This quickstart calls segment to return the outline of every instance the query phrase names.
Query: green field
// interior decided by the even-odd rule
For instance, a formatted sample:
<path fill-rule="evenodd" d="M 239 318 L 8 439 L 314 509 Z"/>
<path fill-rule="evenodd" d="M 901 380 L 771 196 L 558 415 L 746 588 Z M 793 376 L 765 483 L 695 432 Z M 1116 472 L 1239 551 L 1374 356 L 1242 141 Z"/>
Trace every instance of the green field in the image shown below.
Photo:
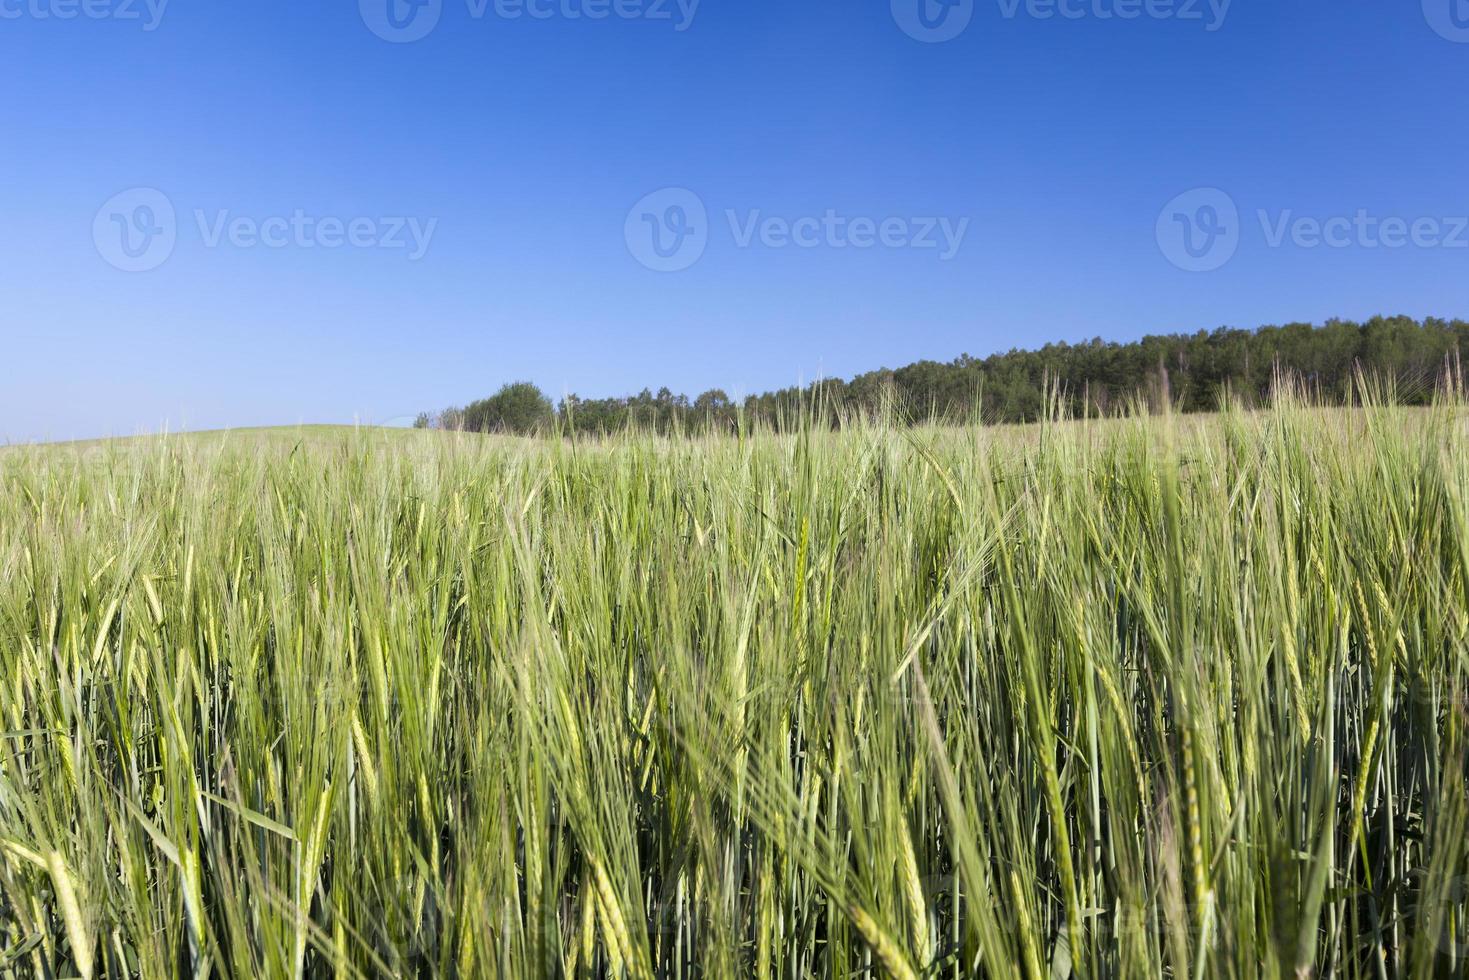
<path fill-rule="evenodd" d="M 1448 402 L 1430 410 L 1305 408 L 1003 428 L 861 428 L 686 440 L 627 435 L 596 444 L 343 429 L 214 434 L 0 451 L 0 975 L 19 977 L 1025 977 L 1469 977 L 1469 411 Z"/>

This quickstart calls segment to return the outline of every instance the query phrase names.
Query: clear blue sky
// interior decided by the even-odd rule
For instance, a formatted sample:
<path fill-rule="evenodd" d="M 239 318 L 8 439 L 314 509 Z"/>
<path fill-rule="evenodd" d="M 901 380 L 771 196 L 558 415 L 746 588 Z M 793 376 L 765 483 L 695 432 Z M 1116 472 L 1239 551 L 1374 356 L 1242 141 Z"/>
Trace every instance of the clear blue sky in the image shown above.
<path fill-rule="evenodd" d="M 531 379 L 552 395 L 610 396 L 663 385 L 692 394 L 717 385 L 736 395 L 831 375 L 1067 340 L 1387 313 L 1469 315 L 1469 248 L 1458 248 L 1455 216 L 1468 216 L 1469 2 L 1450 0 L 1234 0 L 1223 19 L 1203 0 L 1194 19 L 1160 16 L 1192 0 L 1068 0 L 1069 18 L 1012 0 L 974 0 L 951 11 L 925 0 L 934 38 L 970 21 L 953 39 L 927 44 L 915 10 L 884 0 L 701 0 L 691 19 L 671 0 L 532 0 L 540 17 L 509 17 L 519 0 L 448 0 L 417 11 L 404 0 L 220 3 L 147 0 L 0 0 L 0 441 L 82 437 L 170 428 L 386 420 L 487 395 L 507 380 Z M 1228 262 L 1209 272 L 1184 272 L 1160 228 L 1204 218 L 1197 194 L 1169 215 L 1168 201 L 1195 188 L 1220 188 L 1240 212 Z M 677 273 L 648 269 L 637 229 L 676 230 L 666 194 L 637 212 L 647 194 L 683 187 L 706 209 L 696 262 Z M 1360 223 L 1329 248 L 1293 222 L 1359 215 L 1435 223 L 1407 247 L 1385 248 Z M 151 271 L 128 272 L 118 236 L 165 230 L 134 189 L 153 189 L 174 209 L 171 253 Z M 891 242 L 854 240 L 819 223 L 826 215 L 891 224 Z M 937 218 L 964 230 L 959 249 L 901 247 Z M 405 217 L 428 234 L 425 249 L 362 247 L 388 238 Z M 764 219 L 808 220 L 797 248 Z M 389 12 L 423 39 L 393 44 Z M 1291 228 L 1275 247 L 1258 211 Z"/>

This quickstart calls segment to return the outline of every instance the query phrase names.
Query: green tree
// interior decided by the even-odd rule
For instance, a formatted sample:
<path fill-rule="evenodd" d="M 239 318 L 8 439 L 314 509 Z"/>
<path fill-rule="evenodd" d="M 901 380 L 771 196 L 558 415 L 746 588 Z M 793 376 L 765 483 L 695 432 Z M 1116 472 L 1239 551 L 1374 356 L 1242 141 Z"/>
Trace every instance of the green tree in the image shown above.
<path fill-rule="evenodd" d="M 464 428 L 470 432 L 493 433 L 536 434 L 550 429 L 555 418 L 551 401 L 533 384 L 528 382 L 516 382 L 504 386 L 492 397 L 472 404 L 464 410 Z"/>
<path fill-rule="evenodd" d="M 893 410 L 901 418 L 955 422 L 973 418 L 976 407 L 987 422 L 1034 422 L 1059 404 L 1073 416 L 1117 413 L 1140 401 L 1157 408 L 1165 395 L 1174 407 L 1185 412 L 1212 412 L 1227 397 L 1255 406 L 1267 402 L 1282 376 L 1328 404 L 1351 401 L 1358 370 L 1389 386 L 1396 400 L 1411 404 L 1427 403 L 1444 383 L 1462 383 L 1460 356 L 1469 346 L 1469 321 L 1379 316 L 1362 323 L 1334 319 L 1319 327 L 1299 322 L 1247 330 L 1223 327 L 1191 334 L 1151 335 L 1131 343 L 1093 341 L 1049 344 L 1036 351 L 1014 349 L 981 359 L 965 354 L 950 362 L 921 361 L 895 370 L 882 368 L 845 380 L 835 379 L 748 396 L 739 407 L 717 388 L 691 401 L 665 387 L 625 397 L 582 399 L 570 394 L 560 408 L 560 424 L 568 431 L 606 435 L 629 427 L 662 433 L 730 430 L 743 421 L 784 428 L 812 422 L 832 426 Z M 548 429 L 554 416 L 549 402 L 530 384 L 511 385 L 469 409 L 463 427 L 476 431 L 536 432 Z"/>

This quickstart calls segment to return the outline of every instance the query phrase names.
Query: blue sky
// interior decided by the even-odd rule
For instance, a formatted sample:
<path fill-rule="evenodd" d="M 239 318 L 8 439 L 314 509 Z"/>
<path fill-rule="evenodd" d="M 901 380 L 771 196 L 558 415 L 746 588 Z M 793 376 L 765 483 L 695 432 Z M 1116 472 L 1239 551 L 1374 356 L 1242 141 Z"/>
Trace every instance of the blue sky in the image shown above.
<path fill-rule="evenodd" d="M 442 0 L 418 10 L 402 0 L 227 4 L 153 0 L 0 0 L 0 432 L 0 441 L 85 437 L 158 429 L 387 420 L 484 396 L 507 380 L 532 379 L 550 394 L 613 395 L 664 385 L 692 394 L 716 386 L 738 394 L 885 366 L 1069 340 L 1385 313 L 1469 315 L 1469 95 L 1469 3 L 1464 0 L 1198 0 L 903 0 Z"/>

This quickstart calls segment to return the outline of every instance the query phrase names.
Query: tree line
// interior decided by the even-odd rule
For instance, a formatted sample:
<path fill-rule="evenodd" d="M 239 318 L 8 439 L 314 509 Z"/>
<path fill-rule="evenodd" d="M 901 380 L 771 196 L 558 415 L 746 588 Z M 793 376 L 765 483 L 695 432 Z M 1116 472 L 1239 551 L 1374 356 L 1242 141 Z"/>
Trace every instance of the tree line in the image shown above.
<path fill-rule="evenodd" d="M 1144 401 L 1155 406 L 1163 398 L 1183 412 L 1213 411 L 1228 397 L 1250 404 L 1265 402 L 1280 377 L 1289 377 L 1325 404 L 1349 402 L 1359 372 L 1388 383 L 1398 402 L 1425 405 L 1448 376 L 1457 374 L 1459 351 L 1469 347 L 1469 321 L 1377 316 L 1364 322 L 1333 319 L 1319 326 L 1306 323 L 1152 336 L 1133 342 L 1055 343 L 1036 350 L 1014 349 L 979 359 L 965 354 L 949 362 L 920 361 L 901 368 L 870 371 L 847 381 L 834 378 L 736 399 L 716 388 L 691 399 L 666 387 L 625 397 L 591 399 L 569 394 L 556 405 L 530 382 L 509 383 L 489 399 L 418 416 L 417 427 L 482 432 L 533 434 L 557 431 L 605 435 L 631 427 L 666 433 L 737 429 L 741 424 L 781 428 L 805 419 L 838 426 L 848 419 L 895 410 L 910 419 L 956 422 L 979 418 L 992 423 L 1030 423 L 1058 410 L 1073 416 L 1115 414 Z"/>

